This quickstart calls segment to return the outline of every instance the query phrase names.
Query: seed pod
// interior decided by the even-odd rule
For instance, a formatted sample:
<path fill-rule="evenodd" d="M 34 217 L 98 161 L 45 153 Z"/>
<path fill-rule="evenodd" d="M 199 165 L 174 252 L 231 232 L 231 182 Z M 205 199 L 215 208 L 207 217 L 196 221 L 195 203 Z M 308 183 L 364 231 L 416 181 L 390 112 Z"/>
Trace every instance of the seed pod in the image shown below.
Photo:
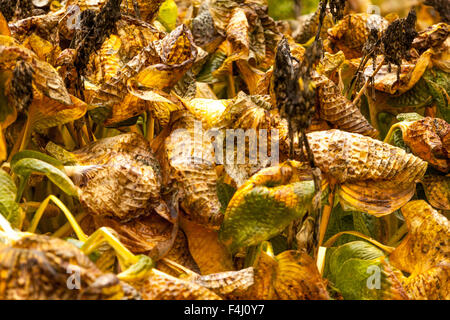
<path fill-rule="evenodd" d="M 318 94 L 320 105 L 320 118 L 330 122 L 337 126 L 341 130 L 349 132 L 357 133 L 374 138 L 377 137 L 378 133 L 361 113 L 358 107 L 342 95 L 336 84 L 331 80 L 324 76 L 317 75 L 313 78 L 318 88 Z"/>
<path fill-rule="evenodd" d="M 153 208 L 162 216 L 169 219 L 167 207 L 160 197 L 161 179 L 160 166 L 151 151 L 149 143 L 141 135 L 130 133 L 109 138 L 105 138 L 92 143 L 73 153 L 79 166 L 66 167 L 66 171 L 71 174 L 75 182 L 79 185 L 81 190 L 80 201 L 92 214 L 102 216 L 113 217 L 121 221 L 125 222 L 143 215 L 148 215 Z"/>
<path fill-rule="evenodd" d="M 124 295 L 122 287 L 117 277 L 112 274 L 103 274 L 86 255 L 73 245 L 60 239 L 41 235 L 27 235 L 15 241 L 10 245 L 0 247 L 0 299 L 29 299 L 48 300 L 59 299 L 63 300 L 72 299 L 121 299 Z M 79 278 L 69 281 L 70 273 Z M 70 289 L 69 284 L 73 284 L 77 290 Z"/>

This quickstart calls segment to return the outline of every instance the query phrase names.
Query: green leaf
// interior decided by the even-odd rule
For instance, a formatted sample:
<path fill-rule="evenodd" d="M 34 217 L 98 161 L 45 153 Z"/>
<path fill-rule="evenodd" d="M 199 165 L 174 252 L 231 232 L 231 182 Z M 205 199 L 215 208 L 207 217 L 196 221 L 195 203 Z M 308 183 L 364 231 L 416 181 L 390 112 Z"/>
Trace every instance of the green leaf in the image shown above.
<path fill-rule="evenodd" d="M 330 269 L 331 275 L 330 280 L 334 281 L 336 276 L 344 262 L 352 258 L 366 260 L 370 260 L 378 258 L 384 255 L 383 251 L 365 241 L 352 241 L 354 242 L 349 242 L 337 248 L 330 257 Z"/>
<path fill-rule="evenodd" d="M 78 191 L 76 187 L 68 176 L 64 172 L 52 165 L 39 159 L 25 158 L 16 162 L 12 169 L 16 174 L 22 177 L 25 181 L 33 172 L 37 172 L 46 175 L 49 179 L 66 193 L 72 196 L 78 196 Z"/>
<path fill-rule="evenodd" d="M 292 220 L 301 218 L 306 212 L 315 192 L 313 181 L 304 181 L 294 183 L 290 185 L 273 187 L 279 191 L 270 190 L 272 187 L 258 186 L 245 193 L 237 206 L 229 207 L 228 206 L 224 221 L 219 232 L 219 239 L 227 245 L 231 252 L 235 252 L 238 248 L 249 246 L 256 245 L 277 235 L 283 231 L 289 224 Z M 290 196 L 296 197 L 296 206 L 289 206 L 285 203 L 278 200 L 273 196 L 274 192 L 285 193 L 294 193 Z M 241 197 L 236 191 L 235 196 Z"/>
<path fill-rule="evenodd" d="M 174 0 L 166 0 L 160 7 L 157 19 L 166 29 L 169 32 L 176 28 L 176 22 L 178 13 L 178 9 L 176 4 Z"/>
<path fill-rule="evenodd" d="M 336 287 L 345 299 L 354 300 L 395 299 L 406 299 L 407 295 L 400 282 L 403 276 L 400 272 L 391 266 L 385 257 L 383 251 L 365 241 L 353 241 L 333 249 L 330 255 L 327 255 L 327 268 L 326 273 L 327 277 Z"/>
<path fill-rule="evenodd" d="M 32 150 L 26 150 L 18 152 L 12 157 L 10 164 L 12 168 L 19 160 L 27 158 L 38 159 L 48 163 L 59 169 L 63 169 L 64 167 L 62 162 L 55 158 L 40 152 Z"/>
<path fill-rule="evenodd" d="M 219 201 L 221 204 L 221 211 L 225 211 L 227 207 L 229 202 L 233 196 L 236 191 L 236 189 L 232 186 L 228 184 L 223 181 L 224 179 L 222 178 L 217 181 L 216 189 L 217 187 L 217 193 Z"/>
<path fill-rule="evenodd" d="M 0 169 L 0 212 L 10 223 L 12 227 L 18 227 L 21 222 L 21 216 L 19 206 L 15 201 L 17 190 L 16 186 L 13 181 L 11 177 L 4 171 Z"/>

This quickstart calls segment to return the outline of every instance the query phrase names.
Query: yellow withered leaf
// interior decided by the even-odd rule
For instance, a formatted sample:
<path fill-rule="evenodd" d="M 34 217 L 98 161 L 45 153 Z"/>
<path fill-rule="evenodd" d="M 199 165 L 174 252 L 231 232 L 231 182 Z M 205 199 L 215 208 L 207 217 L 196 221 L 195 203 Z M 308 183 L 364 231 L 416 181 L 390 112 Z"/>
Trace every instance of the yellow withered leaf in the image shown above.
<path fill-rule="evenodd" d="M 155 19 L 158 13 L 159 9 L 161 5 L 165 0 L 154 0 L 150 1 L 142 0 L 137 0 L 134 4 L 134 2 L 123 1 L 121 5 L 121 9 L 125 12 L 135 12 L 135 4 L 138 9 L 140 14 L 140 18 L 145 21 L 150 23 Z"/>
<path fill-rule="evenodd" d="M 233 299 L 240 296 L 245 293 L 248 288 L 254 284 L 254 271 L 252 267 L 247 268 L 236 271 L 230 271 L 217 273 L 201 276 L 190 278 L 190 280 L 214 292 L 220 296 L 226 298 Z"/>
<path fill-rule="evenodd" d="M 450 287 L 449 283 L 450 273 L 450 264 L 448 260 L 438 264 L 438 265 L 424 272 L 413 277 L 408 277 L 403 281 L 403 285 L 411 299 L 418 300 L 450 300 Z"/>
<path fill-rule="evenodd" d="M 436 266 L 443 261 L 448 261 L 450 232 L 450 225 L 448 219 L 439 213 L 423 200 L 417 200 L 407 203 L 402 209 L 402 214 L 404 217 L 409 231 L 407 236 L 402 241 L 398 247 L 391 253 L 389 258 L 391 263 L 400 270 L 408 272 L 413 276 L 420 274 Z"/>
<path fill-rule="evenodd" d="M 78 119 L 84 116 L 87 110 L 87 104 L 74 96 L 70 95 L 71 104 L 67 105 L 59 102 L 56 100 L 48 98 L 47 96 L 37 92 L 30 107 L 28 116 L 32 118 L 32 127 L 39 130 L 56 126 Z"/>
<path fill-rule="evenodd" d="M 176 237 L 174 241 L 173 245 L 168 253 L 164 255 L 164 259 L 169 259 L 197 273 L 201 272 L 198 265 L 193 258 L 190 252 L 188 244 L 188 240 L 183 230 L 179 229 Z M 165 264 L 162 260 L 158 260 L 156 265 L 157 269 L 166 273 L 177 277 L 178 273 Z"/>
<path fill-rule="evenodd" d="M 151 87 L 163 90 L 172 87 L 192 65 L 197 56 L 197 51 L 190 31 L 185 25 L 181 25 L 161 40 L 154 42 L 155 49 L 159 56 L 160 62 L 144 69 L 136 75 L 136 81 L 142 85 L 147 87 Z"/>
<path fill-rule="evenodd" d="M 403 283 L 409 295 L 415 299 L 449 299 L 449 289 L 448 280 L 450 269 L 449 253 L 450 225 L 446 217 L 439 213 L 423 200 L 419 200 L 410 202 L 402 208 L 402 214 L 404 217 L 409 231 L 407 235 L 398 246 L 390 255 L 389 258 L 392 265 L 401 270 L 410 273 L 410 276 L 403 281 Z"/>
<path fill-rule="evenodd" d="M 13 299 L 20 300 L 33 299 L 37 300 L 70 299 L 120 299 L 125 295 L 118 279 L 115 275 L 102 273 L 88 257 L 81 252 L 78 248 L 64 240 L 57 238 L 34 234 L 28 234 L 8 245 L 0 245 L 0 255 L 2 262 L 0 266 L 0 299 Z M 80 290 L 72 290 L 67 285 L 67 270 L 76 270 L 80 273 Z"/>
<path fill-rule="evenodd" d="M 6 36 L 0 36 L 0 69 L 4 71 L 11 71 L 14 69 L 17 60 L 22 60 L 30 65 L 33 70 L 33 84 L 38 91 L 48 97 L 62 104 L 71 105 L 72 103 L 71 99 L 62 80 L 56 70 L 49 64 L 43 61 L 39 60 L 35 53 L 28 49 L 18 44 L 17 41 L 10 37 Z"/>
<path fill-rule="evenodd" d="M 196 283 L 214 292 L 223 298 L 230 299 L 235 299 L 245 294 L 248 288 L 254 284 L 254 271 L 253 266 L 236 271 L 228 271 L 213 273 L 206 275 L 201 275 L 192 271 L 185 267 L 169 259 L 165 258 L 161 261 L 176 272 L 177 272 L 179 278 Z"/>
<path fill-rule="evenodd" d="M 284 300 L 288 299 L 295 300 L 328 300 L 330 298 L 326 289 L 326 282 L 322 278 L 313 259 L 305 252 L 291 250 L 285 251 L 276 256 L 273 255 L 272 249 L 269 243 L 263 243 L 260 250 L 257 255 L 253 265 L 255 274 L 255 284 L 249 288 L 246 298 L 251 299 L 276 300 L 277 299 Z"/>
<path fill-rule="evenodd" d="M 190 253 L 196 262 L 200 270 L 203 275 L 234 270 L 235 270 L 231 255 L 224 245 L 218 240 L 218 232 L 204 227 L 198 224 L 181 217 L 180 220 L 180 225 L 187 237 Z"/>
<path fill-rule="evenodd" d="M 8 23 L 4 17 L 3 14 L 0 13 L 0 35 L 11 36 L 11 33 L 8 26 Z"/>
<path fill-rule="evenodd" d="M 187 109 L 197 118 L 202 120 L 207 127 L 207 129 L 214 127 L 218 124 L 224 111 L 225 111 L 227 107 L 234 100 L 230 99 L 226 99 L 220 100 L 214 99 L 196 98 L 186 103 Z"/>

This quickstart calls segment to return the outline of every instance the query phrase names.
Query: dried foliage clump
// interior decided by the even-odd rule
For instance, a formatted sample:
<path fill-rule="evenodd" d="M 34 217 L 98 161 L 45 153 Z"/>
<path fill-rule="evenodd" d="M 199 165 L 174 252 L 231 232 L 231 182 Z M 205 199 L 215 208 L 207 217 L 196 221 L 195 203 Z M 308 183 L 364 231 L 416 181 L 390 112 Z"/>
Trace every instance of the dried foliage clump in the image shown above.
<path fill-rule="evenodd" d="M 321 300 L 428 299 L 449 300 L 450 126 L 450 35 L 448 1 L 432 0 L 406 3 L 394 12 L 387 12 L 391 1 L 378 1 L 382 15 L 366 12 L 366 2 L 331 0 L 292 1 L 240 0 L 154 0 L 64 0 L 58 1 L 0 0 L 0 299 L 179 300 Z M 72 271 L 79 271 L 81 283 L 73 283 Z"/>

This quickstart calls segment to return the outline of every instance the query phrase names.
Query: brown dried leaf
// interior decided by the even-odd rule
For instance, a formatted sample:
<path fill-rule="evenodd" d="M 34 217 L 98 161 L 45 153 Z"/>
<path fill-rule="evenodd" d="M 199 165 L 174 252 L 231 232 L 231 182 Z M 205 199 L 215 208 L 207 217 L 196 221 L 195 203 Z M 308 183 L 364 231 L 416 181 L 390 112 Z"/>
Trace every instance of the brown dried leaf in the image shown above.
<path fill-rule="evenodd" d="M 428 201 L 434 208 L 444 210 L 450 210 L 450 176 L 427 175 L 421 181 Z"/>
<path fill-rule="evenodd" d="M 329 130 L 307 133 L 308 139 L 314 155 L 315 164 L 320 168 L 321 172 L 341 185 L 339 191 L 340 199 L 343 204 L 355 209 L 376 215 L 385 215 L 393 212 L 406 203 L 414 195 L 415 183 L 421 179 L 425 173 L 427 167 L 427 163 L 401 149 L 371 138 L 357 134 L 336 130 Z"/>
<path fill-rule="evenodd" d="M 144 280 L 138 282 L 134 282 L 131 284 L 141 292 L 143 299 L 148 300 L 221 300 L 221 298 L 211 291 L 193 282 L 179 279 L 164 273 L 156 269 L 152 269 L 150 277 Z"/>
<path fill-rule="evenodd" d="M 330 122 L 340 129 L 344 131 L 357 133 L 374 138 L 378 137 L 378 133 L 361 113 L 358 107 L 355 105 L 344 96 L 342 94 L 337 85 L 331 80 L 325 76 L 321 76 L 317 75 L 314 79 L 318 89 L 318 94 L 320 106 L 320 118 Z"/>
<path fill-rule="evenodd" d="M 203 137 L 198 132 L 195 121 L 198 121 L 197 125 L 202 122 L 195 119 L 194 116 L 187 111 L 177 111 L 172 114 L 170 123 L 160 135 L 154 141 L 152 145 L 158 157 L 165 174 L 164 179 L 165 184 L 175 183 L 180 190 L 181 202 L 181 206 L 186 213 L 188 218 L 195 222 L 210 228 L 218 228 L 224 216 L 220 213 L 220 203 L 218 199 L 216 189 L 217 175 L 215 171 L 215 160 L 213 154 L 213 147 L 211 141 Z"/>
<path fill-rule="evenodd" d="M 161 174 L 159 165 L 151 150 L 149 143 L 140 135 L 133 133 L 128 133 L 96 141 L 74 152 L 76 159 L 81 166 L 71 168 L 74 179 L 80 186 L 81 190 L 80 201 L 94 215 L 114 217 L 125 222 L 143 215 L 148 215 L 154 209 L 165 218 L 169 217 L 168 208 L 162 200 L 160 195 L 161 181 Z"/>
<path fill-rule="evenodd" d="M 431 165 L 440 171 L 447 173 L 450 167 L 450 125 L 444 120 L 437 118 L 426 117 L 426 118 L 416 121 L 408 125 L 407 128 L 403 134 L 403 139 L 407 146 L 411 149 L 412 153 L 424 160 L 428 161 Z"/>

